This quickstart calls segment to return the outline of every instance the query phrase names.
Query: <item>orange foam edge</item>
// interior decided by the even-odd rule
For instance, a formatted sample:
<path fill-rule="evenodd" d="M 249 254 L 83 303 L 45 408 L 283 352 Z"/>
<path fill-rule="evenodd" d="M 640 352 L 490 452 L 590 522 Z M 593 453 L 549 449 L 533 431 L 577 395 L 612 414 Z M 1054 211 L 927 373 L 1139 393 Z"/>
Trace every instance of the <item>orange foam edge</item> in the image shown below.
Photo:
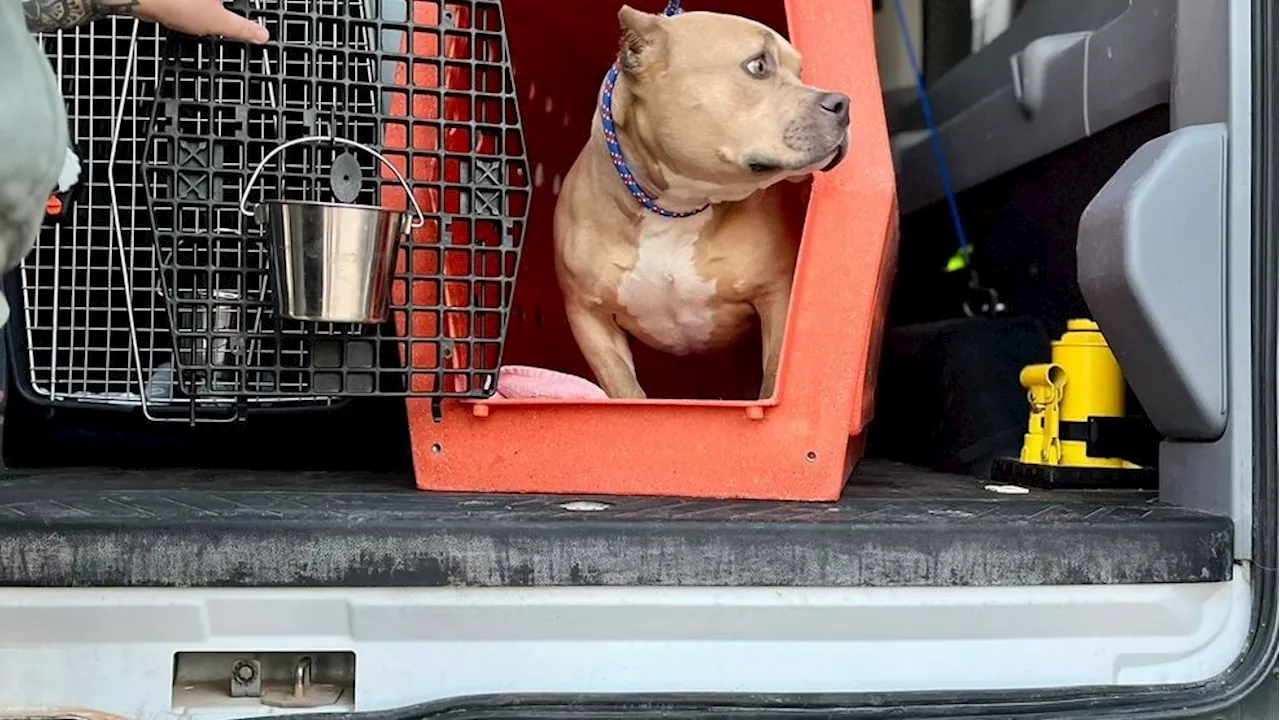
<path fill-rule="evenodd" d="M 871 4 L 807 0 L 785 0 L 791 38 L 806 58 L 806 83 L 845 91 L 851 98 L 851 143 L 847 161 L 814 181 L 806 219 L 775 398 L 756 403 L 699 401 L 571 402 L 515 400 L 443 401 L 443 420 L 434 423 L 429 399 L 407 400 L 416 482 L 420 489 L 431 491 L 684 496 L 689 497 L 826 501 L 838 499 L 849 472 L 862 455 L 865 428 L 873 409 L 874 381 L 897 251 L 897 215 L 894 180 L 875 59 Z"/>

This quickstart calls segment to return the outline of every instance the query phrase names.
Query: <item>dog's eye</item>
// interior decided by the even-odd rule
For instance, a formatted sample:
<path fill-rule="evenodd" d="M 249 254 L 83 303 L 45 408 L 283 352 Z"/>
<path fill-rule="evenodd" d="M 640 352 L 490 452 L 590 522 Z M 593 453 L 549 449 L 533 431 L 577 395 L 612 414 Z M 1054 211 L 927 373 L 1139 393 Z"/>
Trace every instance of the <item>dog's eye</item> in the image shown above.
<path fill-rule="evenodd" d="M 758 78 L 763 78 L 768 76 L 770 68 L 767 58 L 763 55 L 759 55 L 747 61 L 743 67 L 746 72 L 753 77 Z"/>

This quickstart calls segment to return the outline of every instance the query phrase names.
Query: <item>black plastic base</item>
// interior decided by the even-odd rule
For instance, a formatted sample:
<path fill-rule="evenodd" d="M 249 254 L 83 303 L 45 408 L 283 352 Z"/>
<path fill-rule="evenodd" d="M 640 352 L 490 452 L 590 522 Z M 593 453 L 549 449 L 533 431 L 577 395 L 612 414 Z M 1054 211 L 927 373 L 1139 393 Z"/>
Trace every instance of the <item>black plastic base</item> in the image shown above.
<path fill-rule="evenodd" d="M 10 471 L 0 482 L 0 584 L 11 586 L 251 587 L 470 586 L 992 586 L 1200 582 L 1228 580 L 1232 571 L 1232 524 L 1228 518 L 1154 504 L 1148 494 L 1127 492 L 996 494 L 973 478 L 938 474 L 883 462 L 863 462 L 841 501 L 834 503 L 779 503 L 642 498 L 452 495 L 417 492 L 408 476 L 340 473 L 74 470 Z"/>
<path fill-rule="evenodd" d="M 1118 469 L 1038 465 L 1026 464 L 1010 458 L 998 458 L 993 463 L 990 475 L 993 482 L 1025 486 L 1051 490 L 1086 490 L 1103 489 L 1158 490 L 1158 473 L 1154 468 Z"/>

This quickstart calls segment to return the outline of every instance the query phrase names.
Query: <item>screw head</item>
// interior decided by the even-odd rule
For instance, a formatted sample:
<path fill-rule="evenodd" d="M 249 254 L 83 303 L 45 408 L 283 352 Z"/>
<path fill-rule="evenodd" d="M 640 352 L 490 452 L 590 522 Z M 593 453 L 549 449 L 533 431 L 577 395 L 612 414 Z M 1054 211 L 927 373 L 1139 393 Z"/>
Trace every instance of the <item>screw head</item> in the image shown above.
<path fill-rule="evenodd" d="M 256 670 L 251 662 L 240 660 L 233 665 L 232 671 L 235 678 L 242 683 L 247 683 L 252 681 L 256 675 Z"/>

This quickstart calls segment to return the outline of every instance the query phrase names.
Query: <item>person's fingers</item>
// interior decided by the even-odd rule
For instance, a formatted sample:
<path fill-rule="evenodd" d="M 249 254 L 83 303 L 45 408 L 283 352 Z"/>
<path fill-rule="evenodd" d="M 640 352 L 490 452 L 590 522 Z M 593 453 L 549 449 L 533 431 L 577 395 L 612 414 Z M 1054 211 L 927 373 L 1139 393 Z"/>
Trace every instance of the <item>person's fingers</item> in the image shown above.
<path fill-rule="evenodd" d="M 216 0 L 218 8 L 212 13 L 207 28 L 202 28 L 204 34 L 220 36 L 225 39 L 237 40 L 254 44 L 263 44 L 269 40 L 269 32 L 265 27 L 249 19 L 234 13 L 221 6 L 220 0 Z"/>

